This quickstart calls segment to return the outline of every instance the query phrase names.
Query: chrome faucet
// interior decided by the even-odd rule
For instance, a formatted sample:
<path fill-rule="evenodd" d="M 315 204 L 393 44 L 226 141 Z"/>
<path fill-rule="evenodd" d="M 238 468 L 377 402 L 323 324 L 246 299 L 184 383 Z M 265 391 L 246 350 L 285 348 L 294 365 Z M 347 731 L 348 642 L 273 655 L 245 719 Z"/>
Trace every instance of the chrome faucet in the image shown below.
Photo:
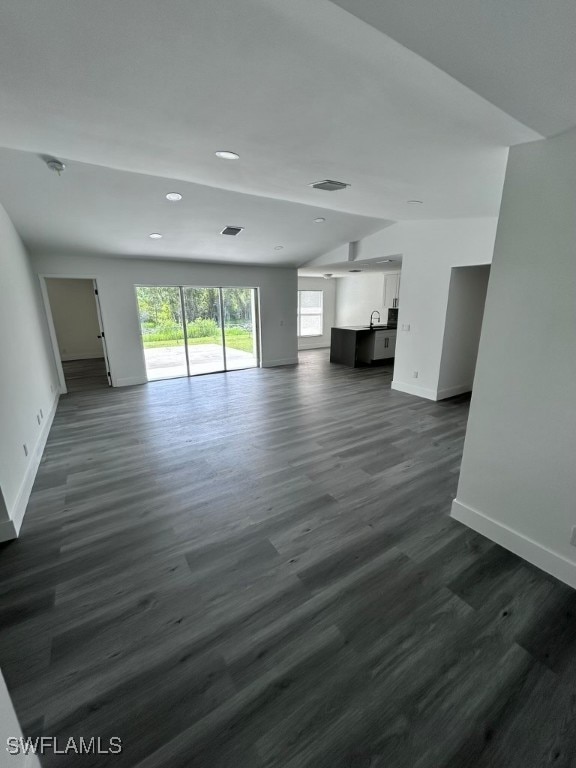
<path fill-rule="evenodd" d="M 372 328 L 374 324 L 373 319 L 374 319 L 374 315 L 377 315 L 378 317 L 378 323 L 382 322 L 381 321 L 380 315 L 379 311 L 375 310 L 373 311 L 372 311 L 370 319 L 370 328 Z"/>

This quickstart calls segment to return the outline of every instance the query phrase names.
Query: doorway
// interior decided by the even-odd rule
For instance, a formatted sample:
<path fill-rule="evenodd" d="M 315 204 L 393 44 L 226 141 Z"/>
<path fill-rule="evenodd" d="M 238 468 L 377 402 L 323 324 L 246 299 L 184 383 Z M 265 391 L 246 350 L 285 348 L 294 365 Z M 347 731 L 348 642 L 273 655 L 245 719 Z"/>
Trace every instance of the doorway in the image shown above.
<path fill-rule="evenodd" d="M 452 267 L 449 290 L 439 374 L 437 400 L 472 391 L 490 272 L 490 265 Z"/>
<path fill-rule="evenodd" d="M 99 304 L 97 287 L 94 279 L 58 278 L 45 278 L 45 299 L 50 320 L 53 345 L 61 380 L 66 392 L 77 392 L 105 388 L 112 385 Z"/>
<path fill-rule="evenodd" d="M 241 287 L 137 286 L 136 291 L 142 340 L 148 381 L 250 368 L 259 366 L 258 321 L 258 289 Z"/>

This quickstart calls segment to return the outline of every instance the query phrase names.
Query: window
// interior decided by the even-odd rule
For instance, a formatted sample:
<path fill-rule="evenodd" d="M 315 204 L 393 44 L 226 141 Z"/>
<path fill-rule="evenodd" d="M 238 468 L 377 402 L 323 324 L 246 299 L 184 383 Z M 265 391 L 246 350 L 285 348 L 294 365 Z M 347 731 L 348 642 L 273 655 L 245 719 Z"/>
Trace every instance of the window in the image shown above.
<path fill-rule="evenodd" d="M 323 291 L 319 290 L 298 290 L 298 337 L 322 336 L 323 332 Z"/>

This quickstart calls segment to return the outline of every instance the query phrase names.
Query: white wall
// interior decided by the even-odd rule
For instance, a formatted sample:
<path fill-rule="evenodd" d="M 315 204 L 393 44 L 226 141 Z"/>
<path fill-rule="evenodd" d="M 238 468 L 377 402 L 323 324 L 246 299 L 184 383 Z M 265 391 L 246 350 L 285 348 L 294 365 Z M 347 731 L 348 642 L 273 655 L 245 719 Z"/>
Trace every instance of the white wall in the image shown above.
<path fill-rule="evenodd" d="M 36 254 L 33 259 L 35 268 L 40 275 L 51 276 L 95 277 L 98 281 L 99 295 L 113 385 L 122 386 L 146 382 L 146 372 L 138 318 L 135 285 L 245 286 L 259 288 L 260 301 L 262 365 L 267 366 L 297 363 L 297 271 L 293 269 L 216 265 L 189 262 L 118 258 L 84 255 L 80 257 L 56 254 Z"/>
<path fill-rule="evenodd" d="M 61 360 L 72 360 L 96 358 L 100 358 L 104 356 L 102 344 L 98 337 L 100 332 L 96 307 L 93 285 L 92 280 L 72 279 L 47 279 L 46 284 L 54 326 L 58 342 Z"/>
<path fill-rule="evenodd" d="M 403 222 L 382 231 L 371 238 L 380 237 L 380 252 L 389 255 L 402 254 L 402 278 L 400 292 L 398 326 L 393 388 L 433 400 L 439 399 L 439 376 L 452 267 L 487 264 L 491 263 L 497 222 L 495 218 Z"/>
<path fill-rule="evenodd" d="M 354 244 L 355 259 L 392 258 L 402 256 L 402 271 L 393 388 L 433 400 L 442 396 L 439 383 L 442 349 L 452 267 L 491 264 L 497 223 L 497 218 L 405 221 L 394 224 Z M 383 310 L 383 286 L 370 275 L 362 273 L 344 278 L 338 284 L 336 316 L 337 325 L 366 325 L 372 309 Z M 346 249 L 342 248 L 330 254 L 331 263 L 322 258 L 313 260 L 308 266 L 347 261 L 348 255 Z M 403 326 L 410 326 L 410 330 L 402 330 Z"/>
<path fill-rule="evenodd" d="M 489 287 L 457 498 L 453 506 L 452 515 L 576 588 L 576 549 L 569 544 L 572 528 L 576 523 L 576 297 L 576 130 L 558 137 L 513 148 L 510 153 Z"/>
<path fill-rule="evenodd" d="M 314 277 L 298 276 L 298 290 L 321 290 L 323 293 L 323 332 L 322 336 L 309 337 L 303 337 L 298 339 L 298 349 L 309 349 L 326 347 L 330 347 L 331 329 L 335 324 L 336 286 L 337 280 Z"/>
<path fill-rule="evenodd" d="M 449 397 L 472 390 L 490 270 L 489 265 L 473 267 L 457 267 L 452 269 L 450 281 L 438 386 L 438 399 Z"/>
<path fill-rule="evenodd" d="M 352 274 L 337 279 L 336 298 L 336 325 L 345 326 L 368 325 L 370 321 L 370 315 L 373 310 L 379 310 L 381 317 L 381 322 L 386 322 L 387 314 L 384 307 L 384 273 L 370 272 L 363 272 L 356 274 Z"/>
<path fill-rule="evenodd" d="M 58 387 L 52 352 L 41 307 L 39 284 L 31 268 L 28 256 L 5 210 L 0 206 L 0 489 L 0 541 L 12 538 L 18 533 L 57 401 Z M 24 454 L 23 443 L 28 446 L 28 456 Z M 38 424 L 40 409 L 43 414 Z"/>

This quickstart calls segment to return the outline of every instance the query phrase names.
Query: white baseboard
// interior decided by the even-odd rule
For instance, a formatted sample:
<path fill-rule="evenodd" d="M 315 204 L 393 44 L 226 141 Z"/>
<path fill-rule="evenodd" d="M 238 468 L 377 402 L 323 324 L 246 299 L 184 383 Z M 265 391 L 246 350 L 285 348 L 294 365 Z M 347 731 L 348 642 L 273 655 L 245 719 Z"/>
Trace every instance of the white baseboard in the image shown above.
<path fill-rule="evenodd" d="M 487 516 L 483 513 L 456 499 L 452 502 L 451 517 L 464 524 L 546 572 L 572 587 L 576 589 L 576 562 L 569 559 L 499 522 Z"/>
<path fill-rule="evenodd" d="M 468 393 L 472 391 L 472 384 L 462 384 L 464 385 L 459 385 L 440 389 L 438 390 L 436 399 L 440 400 L 456 396 L 461 394 Z"/>
<path fill-rule="evenodd" d="M 308 344 L 304 343 L 303 344 L 299 343 L 298 348 L 299 351 L 311 350 L 313 349 L 330 348 L 330 341 L 317 341 L 316 343 L 312 342 Z"/>
<path fill-rule="evenodd" d="M 98 354 L 87 352 L 83 353 L 63 354 L 61 356 L 61 361 L 72 361 L 76 360 L 97 359 L 104 359 L 103 351 Z"/>
<path fill-rule="evenodd" d="M 265 368 L 280 366 L 290 365 L 294 365 L 298 364 L 298 358 L 297 357 L 293 358 L 289 358 L 276 360 L 262 361 L 262 367 Z"/>
<path fill-rule="evenodd" d="M 416 385 L 410 384 L 396 380 L 392 380 L 391 389 L 414 395 L 431 400 L 437 400 L 436 392 L 428 388 L 422 387 Z"/>
<path fill-rule="evenodd" d="M 130 386 L 144 384 L 148 383 L 148 380 L 145 378 L 139 377 L 129 377 L 117 379 L 113 379 L 113 386 L 116 387 Z"/>
<path fill-rule="evenodd" d="M 30 459 L 15 502 L 12 509 L 7 511 L 11 519 L 0 524 L 0 541 L 6 541 L 16 538 L 19 534 L 32 489 L 42 457 L 48 436 L 56 411 L 60 394 L 58 393 L 55 397 L 51 408 L 44 421 L 36 443 L 31 453 Z"/>

